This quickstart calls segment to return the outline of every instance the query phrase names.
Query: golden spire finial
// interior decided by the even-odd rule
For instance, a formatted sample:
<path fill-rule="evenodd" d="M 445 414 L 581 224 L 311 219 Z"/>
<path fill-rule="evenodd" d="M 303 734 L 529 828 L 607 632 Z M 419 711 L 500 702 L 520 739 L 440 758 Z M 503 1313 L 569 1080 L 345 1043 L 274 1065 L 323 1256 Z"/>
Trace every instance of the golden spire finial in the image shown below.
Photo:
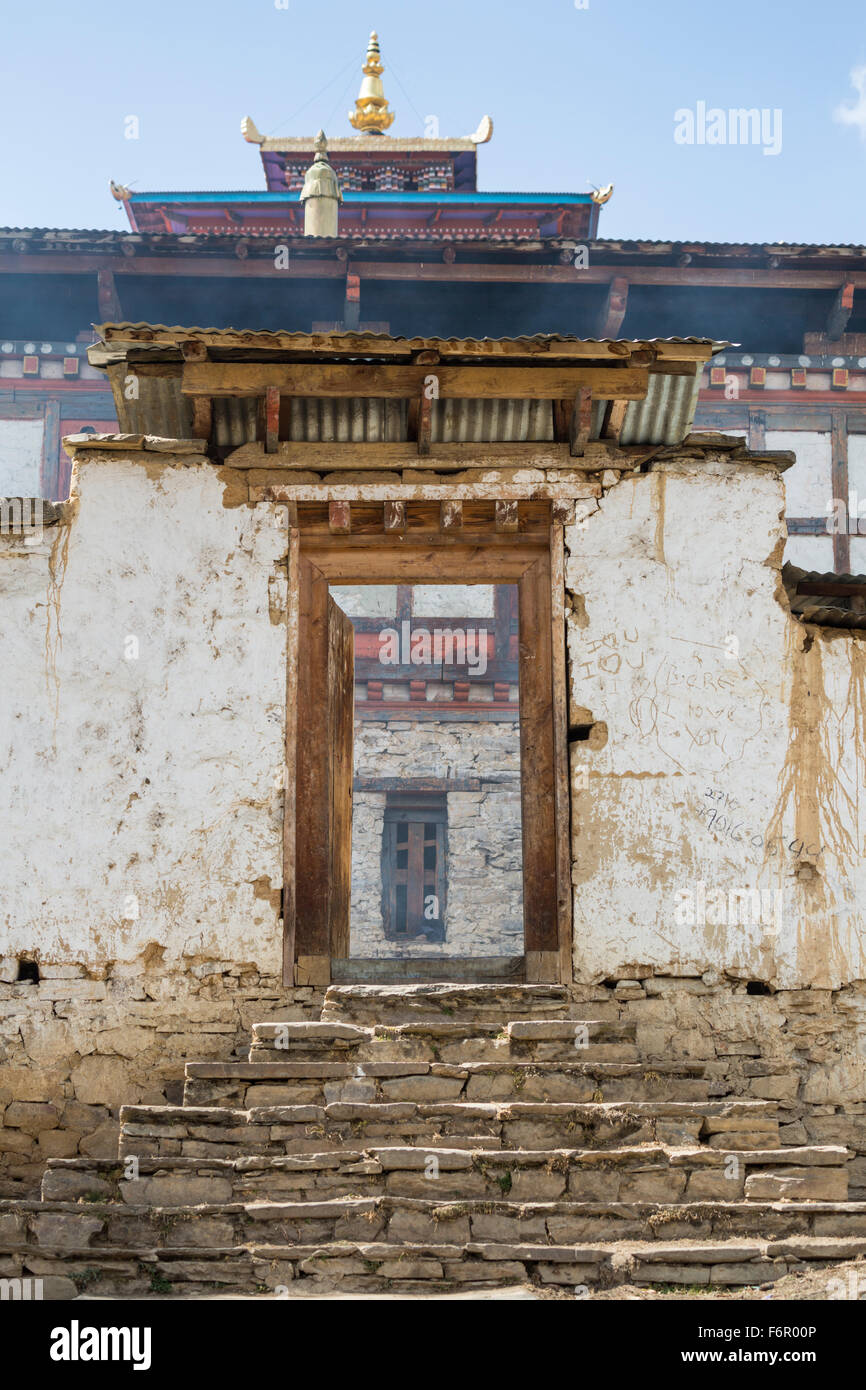
<path fill-rule="evenodd" d="M 389 128 L 395 119 L 395 114 L 389 110 L 381 78 L 384 69 L 381 62 L 378 35 L 374 30 L 370 37 L 365 63 L 362 70 L 364 75 L 354 111 L 349 113 L 349 121 L 355 129 L 365 133 L 382 134 Z"/>

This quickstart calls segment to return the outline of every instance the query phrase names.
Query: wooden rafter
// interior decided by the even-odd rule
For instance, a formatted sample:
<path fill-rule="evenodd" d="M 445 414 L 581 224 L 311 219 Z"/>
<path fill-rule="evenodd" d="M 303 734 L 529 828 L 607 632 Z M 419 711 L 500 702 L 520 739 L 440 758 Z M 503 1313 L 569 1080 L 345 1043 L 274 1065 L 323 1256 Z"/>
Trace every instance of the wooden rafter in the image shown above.
<path fill-rule="evenodd" d="M 268 386 L 265 391 L 265 451 L 270 454 L 277 452 L 279 431 L 280 393 L 276 386 Z"/>
<path fill-rule="evenodd" d="M 832 341 L 837 340 L 844 334 L 853 311 L 855 284 L 848 279 L 838 290 L 829 311 L 826 323 L 826 332 L 828 340 Z"/>
<path fill-rule="evenodd" d="M 579 457 L 585 454 L 591 430 L 592 420 L 592 390 L 587 387 L 581 387 L 576 394 L 573 407 L 570 426 L 571 435 L 570 452 L 572 456 Z"/>
<path fill-rule="evenodd" d="M 609 282 L 606 298 L 599 317 L 597 337 L 602 338 L 614 338 L 618 336 L 627 309 L 629 281 L 624 276 L 616 276 Z"/>
<path fill-rule="evenodd" d="M 426 364 L 290 363 L 231 363 L 184 364 L 181 389 L 187 395 L 232 396 L 264 396 L 268 389 L 278 390 L 281 395 L 299 397 L 345 397 L 410 398 L 421 394 L 431 370 Z M 580 389 L 588 387 L 596 398 L 644 399 L 649 384 L 646 367 L 618 366 L 535 366 L 529 367 L 477 364 L 466 366 L 439 364 L 435 369 L 439 399 L 574 399 Z"/>
<path fill-rule="evenodd" d="M 391 533 L 404 531 L 406 526 L 406 501 L 388 501 L 383 504 L 384 510 L 383 520 L 385 532 Z"/>
<path fill-rule="evenodd" d="M 606 408 L 602 434 L 603 438 L 609 439 L 618 445 L 629 402 L 625 400 L 609 400 Z"/>
<path fill-rule="evenodd" d="M 617 446 L 613 440 L 577 440 L 583 450 L 579 458 L 575 457 L 569 444 L 546 441 L 475 444 L 459 443 L 433 443 L 420 464 L 416 445 L 410 442 L 380 443 L 313 443 L 281 441 L 274 458 L 266 455 L 260 443 L 244 445 L 228 454 L 225 461 L 232 469 L 278 469 L 288 475 L 294 470 L 326 472 L 347 468 L 356 471 L 409 470 L 420 481 L 436 481 L 436 473 L 468 470 L 483 470 L 523 467 L 593 471 L 607 467 L 633 468 L 664 446 L 654 445 Z M 586 436 L 589 431 L 589 422 L 585 421 Z"/>
<path fill-rule="evenodd" d="M 351 531 L 351 507 L 349 502 L 331 501 L 328 505 L 328 523 L 330 532 L 339 535 L 348 535 Z"/>

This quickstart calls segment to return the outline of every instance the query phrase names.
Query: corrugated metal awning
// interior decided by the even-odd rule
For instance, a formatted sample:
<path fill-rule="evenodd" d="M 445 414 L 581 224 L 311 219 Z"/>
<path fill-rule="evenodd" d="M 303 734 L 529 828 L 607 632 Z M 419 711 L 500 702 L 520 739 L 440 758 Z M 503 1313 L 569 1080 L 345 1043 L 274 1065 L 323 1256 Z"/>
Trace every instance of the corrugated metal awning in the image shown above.
<path fill-rule="evenodd" d="M 383 333 L 348 332 L 314 333 L 257 331 L 124 323 L 99 326 L 100 342 L 88 350 L 91 363 L 109 370 L 123 432 L 192 438 L 192 408 L 184 390 L 185 363 L 222 364 L 223 384 L 211 397 L 213 443 L 222 448 L 237 447 L 263 438 L 261 396 L 225 385 L 225 363 L 278 365 L 284 363 L 315 365 L 344 363 L 356 373 L 380 362 L 382 373 L 405 372 L 407 364 L 435 374 L 437 362 L 451 372 L 466 367 L 467 395 L 458 390 L 431 402 L 430 439 L 435 444 L 462 443 L 550 442 L 556 439 L 556 414 L 550 389 L 533 394 L 533 369 L 549 367 L 569 381 L 591 379 L 595 384 L 589 440 L 601 438 L 609 405 L 626 370 L 647 394 L 636 400 L 634 387 L 621 393 L 627 401 L 618 436 L 619 446 L 679 445 L 691 429 L 703 363 L 726 344 L 703 338 L 630 339 L 583 339 L 570 335 L 542 334 L 513 338 L 398 337 Z M 302 443 L 401 442 L 412 438 L 408 400 L 335 392 L 327 396 L 299 395 L 296 389 L 282 396 L 281 437 Z M 527 390 L 499 396 L 490 383 L 490 367 L 526 368 L 526 375 L 516 374 L 515 385 Z M 471 395 L 474 368 L 488 367 L 486 390 Z M 136 390 L 126 389 L 130 373 L 136 378 Z M 504 387 L 508 377 L 493 380 Z"/>
<path fill-rule="evenodd" d="M 782 568 L 782 576 L 792 613 L 805 622 L 828 627 L 866 630 L 866 575 L 809 572 L 787 563 Z"/>

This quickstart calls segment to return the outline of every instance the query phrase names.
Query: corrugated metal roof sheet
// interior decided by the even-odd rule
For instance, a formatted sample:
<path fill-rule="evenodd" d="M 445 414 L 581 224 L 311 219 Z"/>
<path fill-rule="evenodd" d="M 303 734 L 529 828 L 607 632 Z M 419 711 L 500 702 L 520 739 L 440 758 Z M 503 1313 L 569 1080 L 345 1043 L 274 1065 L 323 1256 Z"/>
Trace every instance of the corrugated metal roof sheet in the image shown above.
<path fill-rule="evenodd" d="M 284 333 L 139 324 L 105 324 L 98 329 L 103 341 L 88 351 L 92 363 L 109 368 L 122 431 L 188 438 L 192 431 L 191 409 L 182 392 L 181 344 L 193 341 L 206 345 L 214 360 L 273 361 L 273 353 L 292 354 L 294 360 L 396 360 L 427 351 L 435 360 L 470 358 L 476 363 L 491 361 L 528 362 L 527 371 L 551 362 L 620 364 L 614 370 L 623 371 L 637 353 L 637 362 L 652 364 L 645 400 L 629 401 L 620 436 L 621 445 L 679 445 L 690 430 L 697 400 L 701 365 L 722 345 L 703 338 L 641 340 L 582 339 L 569 335 L 539 334 L 531 337 L 492 339 L 401 338 L 381 333 Z M 437 399 L 432 402 L 431 437 L 434 443 L 550 442 L 555 438 L 553 402 L 528 396 L 518 399 L 486 398 Z M 338 397 L 293 397 L 283 401 L 289 416 L 288 439 L 307 442 L 399 442 L 409 440 L 408 401 L 401 399 Z M 261 433 L 256 397 L 215 396 L 212 403 L 213 443 L 223 447 L 254 442 Z M 140 375 L 139 399 L 128 401 L 122 386 L 126 374 L 139 361 L 157 357 L 178 365 L 161 376 Z M 599 439 L 604 425 L 605 401 L 597 398 L 593 404 L 591 438 Z"/>
<path fill-rule="evenodd" d="M 805 571 L 787 562 L 783 567 L 782 576 L 792 613 L 805 622 L 828 627 L 866 630 L 866 611 L 857 611 L 866 599 L 866 575 L 859 575 L 833 572 L 825 573 Z M 800 593 L 800 588 L 807 585 L 812 592 Z"/>
<path fill-rule="evenodd" d="M 682 441 L 691 429 L 700 389 L 700 373 L 691 376 L 650 374 L 646 398 L 642 401 L 630 402 L 626 412 L 619 442 L 624 446 L 632 444 L 676 444 Z"/>
<path fill-rule="evenodd" d="M 582 338 L 576 335 L 543 333 L 515 337 L 481 338 L 406 337 L 377 332 L 343 331 L 328 333 L 307 333 L 285 330 L 260 330 L 124 322 L 95 325 L 95 330 L 106 343 L 174 346 L 182 341 L 204 340 L 223 350 L 232 348 L 273 350 L 322 351 L 325 344 L 337 350 L 350 350 L 353 344 L 399 345 L 407 352 L 431 350 L 449 353 L 488 351 L 495 354 L 513 349 L 510 355 L 575 344 L 607 350 L 598 356 L 624 357 L 635 351 L 656 349 L 661 356 L 676 357 L 676 353 L 665 350 L 679 346 L 708 348 L 703 360 L 708 360 L 714 353 L 731 346 L 730 342 L 701 337 L 676 337 L 645 339 Z M 690 352 L 689 359 L 702 360 Z"/>
<path fill-rule="evenodd" d="M 692 251 L 706 254 L 757 253 L 772 254 L 777 252 L 808 255 L 817 253 L 866 254 L 866 244 L 856 243 L 760 242 L 737 241 L 729 242 L 714 242 L 698 238 L 685 239 L 632 237 L 606 238 L 595 237 L 586 244 L 599 250 L 644 250 L 682 252 Z M 0 237 L 24 235 L 61 239 L 74 236 L 95 236 L 122 239 L 150 237 L 173 241 L 184 237 L 182 233 L 154 232 L 132 233 L 128 229 L 99 227 L 82 228 L 32 226 L 2 226 L 0 230 Z M 557 236 L 545 239 L 545 245 L 572 245 L 582 238 Z M 228 228 L 224 235 L 245 236 L 244 230 Z M 565 196 L 560 194 L 540 193 L 536 196 Z M 406 239 L 416 240 L 415 233 Z M 378 233 L 371 240 L 381 239 Z M 343 240 L 342 235 L 334 241 Z"/>

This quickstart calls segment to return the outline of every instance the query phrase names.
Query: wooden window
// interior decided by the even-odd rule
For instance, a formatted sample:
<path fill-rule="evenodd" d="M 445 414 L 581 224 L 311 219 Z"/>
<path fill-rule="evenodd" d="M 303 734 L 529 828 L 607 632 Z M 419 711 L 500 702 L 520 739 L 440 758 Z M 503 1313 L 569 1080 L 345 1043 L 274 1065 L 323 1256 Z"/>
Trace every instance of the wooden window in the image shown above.
<path fill-rule="evenodd" d="M 445 794 L 391 793 L 385 809 L 382 851 L 382 913 L 386 939 L 399 941 L 424 937 L 429 941 L 444 941 L 446 937 L 445 909 L 447 886 L 446 851 L 447 821 L 447 802 Z"/>

